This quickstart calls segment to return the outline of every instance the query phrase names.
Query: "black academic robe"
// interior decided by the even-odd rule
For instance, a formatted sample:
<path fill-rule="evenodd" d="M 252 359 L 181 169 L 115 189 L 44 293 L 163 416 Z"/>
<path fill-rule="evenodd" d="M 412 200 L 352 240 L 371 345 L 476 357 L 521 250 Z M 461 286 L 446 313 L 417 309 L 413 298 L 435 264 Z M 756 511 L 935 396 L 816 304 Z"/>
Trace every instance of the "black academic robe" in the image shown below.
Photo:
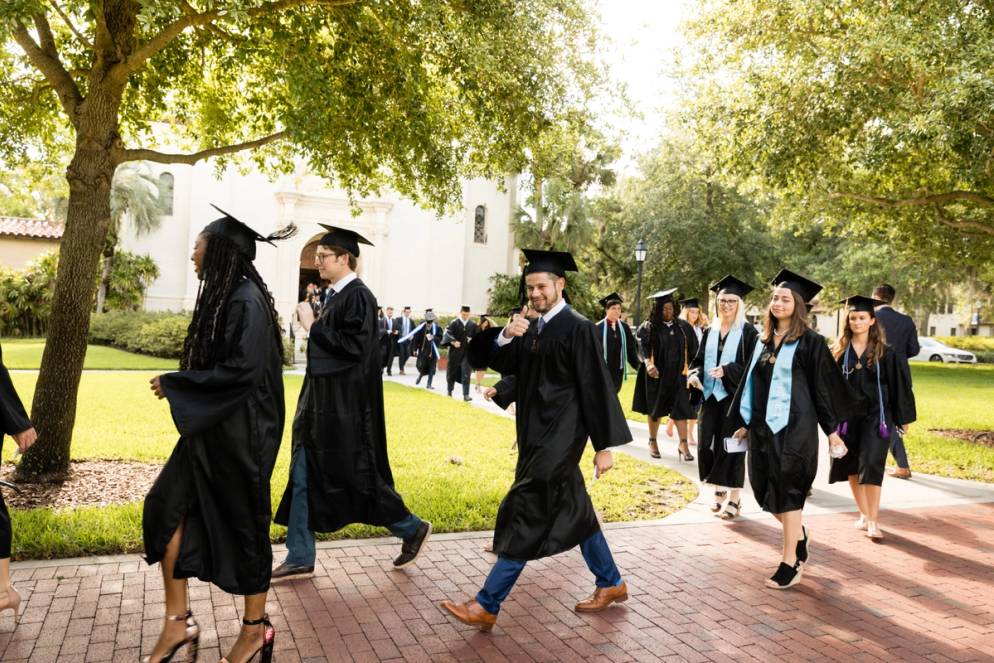
<path fill-rule="evenodd" d="M 448 349 L 447 380 L 449 384 L 469 380 L 470 368 L 469 363 L 466 361 L 468 346 L 477 331 L 477 326 L 474 321 L 468 320 L 464 323 L 461 319 L 457 318 L 450 322 L 445 332 L 445 337 L 443 343 Z M 452 341 L 460 342 L 460 347 L 453 347 Z"/>
<path fill-rule="evenodd" d="M 413 336 L 411 342 L 417 353 L 416 367 L 420 376 L 435 374 L 437 359 L 435 352 L 441 342 L 443 333 L 442 329 L 436 322 L 426 322 L 424 327 Z"/>
<path fill-rule="evenodd" d="M 745 467 L 745 453 L 725 453 L 724 438 L 729 437 L 743 425 L 739 411 L 741 393 L 738 388 L 752 355 L 758 336 L 756 328 L 745 322 L 733 363 L 720 364 L 725 339 L 719 339 L 717 360 L 725 372 L 720 381 L 728 394 L 719 401 L 714 393 L 704 400 L 698 422 L 698 457 L 700 481 L 719 487 L 740 488 L 744 485 Z M 715 366 L 705 366 L 706 347 L 710 333 L 720 334 L 720 323 L 716 323 L 711 328 L 704 330 L 699 349 L 691 364 L 692 369 L 696 368 L 702 384 L 707 371 Z"/>
<path fill-rule="evenodd" d="M 858 356 L 852 347 L 847 348 L 849 362 L 845 363 L 845 355 L 840 356 L 837 363 L 849 383 L 861 398 L 863 403 L 859 413 L 852 416 L 846 421 L 840 434 L 848 448 L 847 454 L 839 459 L 832 459 L 829 482 L 847 481 L 849 476 L 857 475 L 860 484 L 882 485 L 890 442 L 889 436 L 895 427 L 916 421 L 916 403 L 911 387 L 911 378 L 907 362 L 888 345 L 879 361 L 867 366 L 866 355 Z M 884 431 L 881 431 L 881 393 L 883 398 L 883 417 Z M 878 393 L 877 375 L 879 370 L 881 387 Z"/>
<path fill-rule="evenodd" d="M 632 438 L 601 353 L 595 325 L 567 306 L 548 322 L 540 335 L 534 323 L 527 334 L 500 348 L 495 341 L 502 329 L 494 328 L 477 335 L 469 347 L 470 364 L 479 370 L 488 366 L 506 376 L 512 376 L 516 404 L 516 428 L 519 451 L 514 483 L 499 507 L 494 540 L 494 553 L 514 560 L 532 560 L 570 550 L 600 530 L 579 463 L 589 437 L 596 451 L 630 442 Z"/>
<path fill-rule="evenodd" d="M 645 364 L 640 365 L 633 397 L 633 410 L 656 419 L 667 416 L 675 420 L 691 420 L 697 418 L 697 413 L 691 402 L 691 395 L 686 382 L 690 360 L 696 355 L 698 347 L 697 337 L 691 325 L 682 319 L 675 319 L 672 325 L 662 323 L 655 327 L 649 320 L 640 326 L 636 334 L 641 355 L 654 363 L 659 372 L 659 378 L 653 378 L 648 375 Z"/>
<path fill-rule="evenodd" d="M 749 436 L 748 473 L 756 500 L 763 509 L 772 513 L 780 513 L 802 509 L 817 472 L 819 450 L 828 453 L 819 442 L 818 427 L 827 435 L 835 431 L 839 423 L 847 418 L 860 407 L 859 399 L 843 378 L 822 336 L 813 330 L 807 330 L 800 338 L 793 357 L 789 416 L 786 427 L 774 435 L 765 421 L 767 404 L 774 366 L 769 360 L 773 352 L 772 341 L 765 346 L 752 375 L 752 409 Z"/>
<path fill-rule="evenodd" d="M 388 458 L 380 358 L 377 345 L 376 299 L 358 277 L 328 301 L 309 333 L 307 369 L 293 424 L 294 455 L 305 453 L 307 467 L 307 496 L 311 532 L 333 532 L 353 522 L 387 526 L 404 519 L 409 513 L 401 497 L 396 491 Z M 292 481 L 286 489 L 276 514 L 275 523 L 288 525 L 293 492 Z"/>
<path fill-rule="evenodd" d="M 24 407 L 14 387 L 8 371 L 2 361 L 2 350 L 0 350 L 0 443 L 4 435 L 13 435 L 23 432 L 32 427 Z M 0 494 L 0 559 L 8 559 L 11 555 L 11 549 L 12 533 L 9 513 L 3 499 L 2 491 Z"/>
<path fill-rule="evenodd" d="M 608 367 L 616 392 L 620 391 L 624 377 L 624 368 L 622 362 L 627 361 L 633 370 L 637 371 L 641 365 L 641 360 L 638 353 L 638 344 L 630 327 L 623 321 L 619 320 L 615 325 L 610 325 L 605 318 L 597 323 L 598 337 L 603 344 L 606 336 L 606 344 L 603 348 L 602 354 Z M 622 334 L 624 333 L 626 356 L 622 358 Z"/>
<path fill-rule="evenodd" d="M 392 318 L 384 317 L 379 319 L 378 329 L 379 341 L 382 363 L 384 367 L 389 368 L 395 353 L 396 342 L 399 337 L 395 332 L 397 328 L 393 326 L 395 321 Z"/>
<path fill-rule="evenodd" d="M 197 577 L 233 594 L 249 595 L 267 591 L 273 562 L 268 529 L 271 517 L 270 480 L 282 436 L 285 412 L 282 370 L 277 337 L 270 316 L 269 297 L 254 283 L 245 279 L 234 290 L 224 308 L 225 326 L 215 365 L 165 374 L 160 379 L 180 439 L 144 501 L 143 529 L 146 558 L 150 564 L 161 561 L 167 544 L 182 520 L 184 528 L 174 574 L 176 578 Z"/>
<path fill-rule="evenodd" d="M 502 378 L 497 382 L 493 386 L 497 393 L 492 397 L 492 401 L 500 407 L 505 410 L 517 401 L 516 377 L 513 375 L 502 376 Z"/>

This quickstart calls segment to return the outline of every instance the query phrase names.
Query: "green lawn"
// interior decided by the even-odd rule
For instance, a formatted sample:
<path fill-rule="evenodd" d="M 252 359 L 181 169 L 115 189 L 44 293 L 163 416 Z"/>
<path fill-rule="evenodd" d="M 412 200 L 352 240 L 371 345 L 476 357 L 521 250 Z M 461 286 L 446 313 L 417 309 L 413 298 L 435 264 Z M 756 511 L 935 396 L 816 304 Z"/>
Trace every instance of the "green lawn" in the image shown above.
<path fill-rule="evenodd" d="M 487 413 L 463 403 L 390 383 L 384 385 L 391 461 L 398 488 L 413 511 L 433 522 L 437 531 L 470 531 L 492 529 L 498 505 L 513 480 L 515 460 L 513 420 Z M 177 440 L 165 402 L 156 400 L 148 389 L 148 379 L 156 373 L 85 373 L 82 379 L 73 449 L 73 458 L 120 458 L 164 462 Z M 12 511 L 15 559 L 42 558 L 141 550 L 141 504 L 54 511 L 42 509 Z M 696 486 L 673 472 L 616 453 L 616 469 L 592 485 L 592 497 L 597 508 L 608 521 L 658 518 L 679 509 L 696 495 Z M 273 503 L 277 505 L 287 481 L 290 444 L 289 419 L 273 479 Z M 287 413 L 294 411 L 302 377 L 286 375 Z M 23 373 L 12 375 L 23 400 L 30 401 L 35 374 Z M 382 529 L 355 525 L 329 538 L 358 537 L 386 534 Z M 583 459 L 585 476 L 592 473 L 592 451 Z M 273 525 L 273 541 L 283 540 L 286 529 Z M 4 448 L 4 459 L 11 458 L 13 444 Z M 460 466 L 449 461 L 454 455 L 462 459 Z"/>
<path fill-rule="evenodd" d="M 166 359 L 133 353 L 105 346 L 89 345 L 84 363 L 84 369 L 105 370 L 176 370 L 179 361 L 173 359 Z M 3 362 L 8 369 L 35 369 L 39 368 L 45 343 L 45 339 L 15 339 L 5 338 L 0 341 L 3 353 Z"/>

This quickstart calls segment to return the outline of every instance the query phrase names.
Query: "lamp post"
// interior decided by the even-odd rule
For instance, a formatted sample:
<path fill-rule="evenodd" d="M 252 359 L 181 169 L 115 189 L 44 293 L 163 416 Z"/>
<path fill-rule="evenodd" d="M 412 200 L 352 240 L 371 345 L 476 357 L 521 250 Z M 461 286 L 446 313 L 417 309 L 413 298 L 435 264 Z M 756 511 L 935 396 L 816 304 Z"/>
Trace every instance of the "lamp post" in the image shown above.
<path fill-rule="evenodd" d="M 637 243 L 635 249 L 635 257 L 638 267 L 635 318 L 635 324 L 636 328 L 640 325 L 641 319 L 641 291 L 643 268 L 647 252 L 645 242 L 640 239 Z"/>

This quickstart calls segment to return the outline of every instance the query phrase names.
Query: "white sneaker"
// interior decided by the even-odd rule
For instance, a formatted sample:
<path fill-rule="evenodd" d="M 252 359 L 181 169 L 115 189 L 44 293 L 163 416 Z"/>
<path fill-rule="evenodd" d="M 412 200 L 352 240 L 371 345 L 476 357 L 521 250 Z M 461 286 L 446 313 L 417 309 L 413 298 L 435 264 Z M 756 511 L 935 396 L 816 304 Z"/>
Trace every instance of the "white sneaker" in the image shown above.
<path fill-rule="evenodd" d="M 864 531 L 867 530 L 867 520 L 863 514 L 861 514 L 853 526 L 858 530 Z"/>

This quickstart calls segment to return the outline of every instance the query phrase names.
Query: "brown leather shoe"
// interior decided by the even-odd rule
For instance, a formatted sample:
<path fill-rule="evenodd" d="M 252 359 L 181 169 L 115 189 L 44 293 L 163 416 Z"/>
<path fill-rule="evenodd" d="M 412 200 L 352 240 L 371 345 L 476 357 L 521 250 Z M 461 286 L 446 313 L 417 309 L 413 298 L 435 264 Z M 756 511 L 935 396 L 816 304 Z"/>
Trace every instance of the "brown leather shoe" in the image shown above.
<path fill-rule="evenodd" d="M 598 612 L 602 611 L 613 603 L 619 603 L 628 600 L 627 586 L 624 581 L 620 585 L 608 588 L 596 588 L 592 596 L 576 604 L 575 609 L 576 612 L 587 613 Z"/>
<path fill-rule="evenodd" d="M 444 601 L 441 605 L 445 609 L 453 616 L 461 622 L 468 625 L 479 627 L 480 631 L 485 632 L 491 631 L 496 621 L 496 615 L 488 612 L 476 600 L 470 600 L 460 604 L 456 604 L 450 601 Z"/>
<path fill-rule="evenodd" d="M 894 468 L 887 473 L 893 478 L 906 479 L 910 479 L 912 475 L 909 468 Z"/>

